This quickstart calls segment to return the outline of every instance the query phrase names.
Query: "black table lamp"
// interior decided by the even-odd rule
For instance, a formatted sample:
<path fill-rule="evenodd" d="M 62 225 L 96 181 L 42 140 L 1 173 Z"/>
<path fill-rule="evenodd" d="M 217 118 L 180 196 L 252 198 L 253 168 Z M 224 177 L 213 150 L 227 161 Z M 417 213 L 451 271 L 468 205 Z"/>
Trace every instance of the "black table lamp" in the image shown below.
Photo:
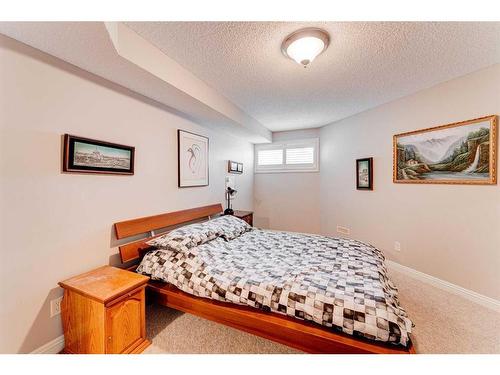
<path fill-rule="evenodd" d="M 234 214 L 234 210 L 232 208 L 231 203 L 231 199 L 237 192 L 236 190 L 231 188 L 232 187 L 227 187 L 226 191 L 226 195 L 227 207 L 224 211 L 224 214 L 227 215 L 232 215 Z"/>

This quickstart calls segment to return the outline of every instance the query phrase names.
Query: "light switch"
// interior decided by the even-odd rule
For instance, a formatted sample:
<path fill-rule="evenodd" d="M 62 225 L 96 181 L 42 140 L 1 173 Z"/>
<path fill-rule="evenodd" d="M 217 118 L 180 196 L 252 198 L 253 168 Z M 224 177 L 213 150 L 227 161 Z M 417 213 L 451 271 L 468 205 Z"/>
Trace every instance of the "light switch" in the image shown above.
<path fill-rule="evenodd" d="M 227 190 L 228 187 L 232 187 L 230 188 L 235 189 L 235 180 L 234 176 L 226 176 L 225 179 L 225 189 Z"/>

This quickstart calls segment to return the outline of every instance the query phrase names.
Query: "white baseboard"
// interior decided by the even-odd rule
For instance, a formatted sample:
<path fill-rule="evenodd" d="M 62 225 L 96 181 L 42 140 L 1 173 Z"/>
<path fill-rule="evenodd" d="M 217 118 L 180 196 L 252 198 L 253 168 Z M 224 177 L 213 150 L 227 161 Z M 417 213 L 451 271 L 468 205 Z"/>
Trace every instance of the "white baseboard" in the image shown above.
<path fill-rule="evenodd" d="M 470 301 L 491 309 L 500 312 L 500 301 L 483 295 L 443 280 L 416 270 L 392 261 L 386 259 L 386 263 L 388 267 L 405 274 L 413 278 L 431 285 L 464 298 Z"/>
<path fill-rule="evenodd" d="M 53 340 L 38 348 L 31 352 L 31 354 L 57 354 L 60 352 L 64 349 L 64 335 L 61 335 Z"/>

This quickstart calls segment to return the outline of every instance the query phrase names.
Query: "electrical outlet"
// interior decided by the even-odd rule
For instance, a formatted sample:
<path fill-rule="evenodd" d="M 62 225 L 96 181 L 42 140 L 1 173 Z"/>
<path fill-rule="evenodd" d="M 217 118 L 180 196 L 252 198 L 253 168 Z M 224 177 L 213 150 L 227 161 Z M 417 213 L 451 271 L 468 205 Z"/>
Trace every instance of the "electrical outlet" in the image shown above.
<path fill-rule="evenodd" d="M 53 317 L 60 314 L 61 312 L 61 305 L 63 296 L 50 301 L 50 317 Z"/>
<path fill-rule="evenodd" d="M 394 250 L 398 252 L 402 251 L 401 250 L 401 246 L 400 242 L 396 241 L 394 243 Z"/>
<path fill-rule="evenodd" d="M 349 228 L 338 225 L 337 226 L 337 232 L 345 235 L 349 235 L 350 234 L 350 230 Z"/>

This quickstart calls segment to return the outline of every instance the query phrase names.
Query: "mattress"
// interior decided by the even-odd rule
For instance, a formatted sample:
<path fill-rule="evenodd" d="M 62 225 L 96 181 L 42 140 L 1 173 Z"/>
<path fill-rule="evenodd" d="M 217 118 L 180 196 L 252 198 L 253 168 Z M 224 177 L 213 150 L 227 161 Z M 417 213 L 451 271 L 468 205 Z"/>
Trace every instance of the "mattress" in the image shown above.
<path fill-rule="evenodd" d="M 217 236 L 191 248 L 154 249 L 145 255 L 137 271 L 154 279 L 169 283 L 181 290 L 196 296 L 253 307 L 266 311 L 270 311 L 313 322 L 336 331 L 373 340 L 407 346 L 413 324 L 398 301 L 397 290 L 389 279 L 382 252 L 371 245 L 355 240 L 314 235 L 253 229 L 231 239 Z"/>

